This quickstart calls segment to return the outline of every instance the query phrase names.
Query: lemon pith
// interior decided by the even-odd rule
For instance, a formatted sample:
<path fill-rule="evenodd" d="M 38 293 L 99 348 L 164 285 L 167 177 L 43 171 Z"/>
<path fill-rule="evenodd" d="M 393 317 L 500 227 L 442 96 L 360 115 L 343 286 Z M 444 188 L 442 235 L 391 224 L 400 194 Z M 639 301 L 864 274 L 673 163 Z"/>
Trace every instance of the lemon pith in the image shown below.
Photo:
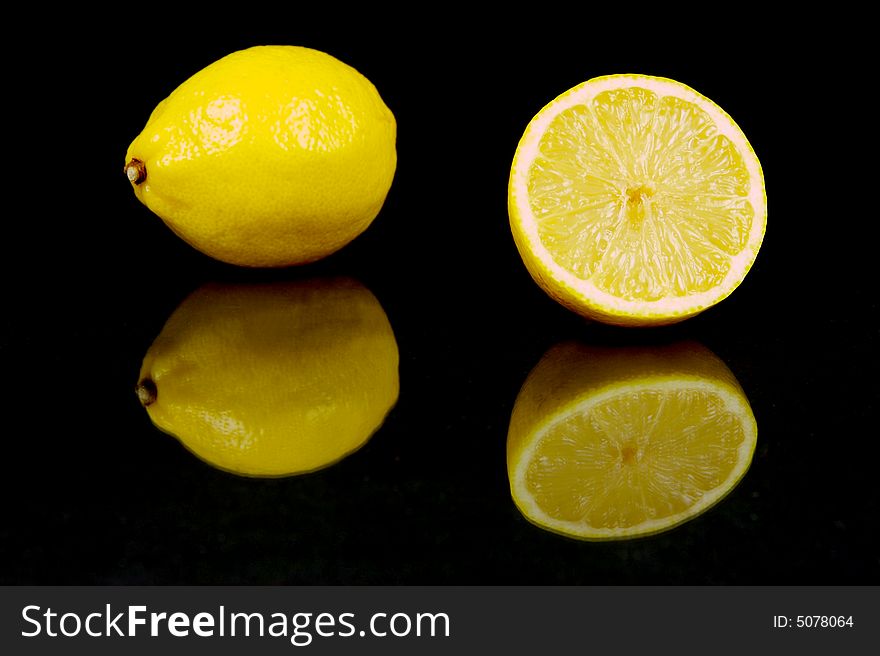
<path fill-rule="evenodd" d="M 667 530 L 699 515 L 729 493 L 749 468 L 758 430 L 745 394 L 724 364 L 707 350 L 694 344 L 670 347 L 654 353 L 638 349 L 604 349 L 569 343 L 551 349 L 529 376 L 515 404 L 508 437 L 508 471 L 513 499 L 526 518 L 542 527 L 574 538 L 592 540 L 631 538 Z"/>
<path fill-rule="evenodd" d="M 259 46 L 227 55 L 190 77 L 155 108 L 142 132 L 127 149 L 125 170 L 137 197 L 185 241 L 216 259 L 244 266 L 283 266 L 306 263 L 324 257 L 344 246 L 367 228 L 379 212 L 390 188 L 396 167 L 396 121 L 375 88 L 360 72 L 323 52 L 295 46 Z"/>
<path fill-rule="evenodd" d="M 621 325 L 648 325 L 674 322 L 693 315 L 722 300 L 736 288 L 753 264 L 766 227 L 766 197 L 760 163 L 739 127 L 715 103 L 677 81 L 640 75 L 616 75 L 592 79 L 566 92 L 547 105 L 531 121 L 518 145 L 511 169 L 508 202 L 512 235 L 528 270 L 541 287 L 560 303 L 586 316 Z"/>
<path fill-rule="evenodd" d="M 220 469 L 249 476 L 281 476 L 307 472 L 327 466 L 361 447 L 382 423 L 399 395 L 398 350 L 389 321 L 375 297 L 364 286 L 347 278 L 288 283 L 244 285 L 205 285 L 195 292 L 173 313 L 143 359 L 136 392 L 153 423 L 202 459 Z"/>

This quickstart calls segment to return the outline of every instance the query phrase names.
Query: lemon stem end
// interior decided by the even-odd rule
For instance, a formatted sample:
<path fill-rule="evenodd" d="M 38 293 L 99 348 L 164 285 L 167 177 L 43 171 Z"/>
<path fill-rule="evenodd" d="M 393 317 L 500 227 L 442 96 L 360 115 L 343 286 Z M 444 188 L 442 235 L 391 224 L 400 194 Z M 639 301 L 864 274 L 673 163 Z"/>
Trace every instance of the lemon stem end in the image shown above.
<path fill-rule="evenodd" d="M 143 407 L 147 407 L 157 400 L 157 388 L 154 382 L 150 378 L 145 378 L 138 383 L 136 387 L 136 392 L 139 400 Z"/>
<path fill-rule="evenodd" d="M 145 163 L 139 159 L 133 158 L 124 166 L 124 172 L 131 183 L 138 185 L 142 183 L 146 179 L 147 173 Z"/>

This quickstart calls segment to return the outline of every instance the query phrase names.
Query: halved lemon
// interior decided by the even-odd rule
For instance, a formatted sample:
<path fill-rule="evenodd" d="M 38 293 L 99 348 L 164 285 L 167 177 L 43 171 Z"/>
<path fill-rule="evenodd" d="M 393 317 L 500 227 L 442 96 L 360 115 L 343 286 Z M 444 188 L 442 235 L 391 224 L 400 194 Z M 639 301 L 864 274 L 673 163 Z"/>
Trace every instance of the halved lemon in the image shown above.
<path fill-rule="evenodd" d="M 507 444 L 508 475 L 514 503 L 528 520 L 547 530 L 586 540 L 622 539 L 664 531 L 698 516 L 729 493 L 749 469 L 757 438 L 757 424 L 745 394 L 726 365 L 703 346 L 689 343 L 656 349 L 589 347 L 572 341 L 550 349 L 525 381 L 513 409 Z"/>
<path fill-rule="evenodd" d="M 543 108 L 530 122 L 516 150 L 509 183 L 508 202 L 511 229 L 520 254 L 533 278 L 551 297 L 584 316 L 618 325 L 654 325 L 676 322 L 696 314 L 724 299 L 741 283 L 756 258 L 766 227 L 766 192 L 760 163 L 742 131 L 719 106 L 687 86 L 672 80 L 641 75 L 614 75 L 596 78 L 570 89 Z"/>

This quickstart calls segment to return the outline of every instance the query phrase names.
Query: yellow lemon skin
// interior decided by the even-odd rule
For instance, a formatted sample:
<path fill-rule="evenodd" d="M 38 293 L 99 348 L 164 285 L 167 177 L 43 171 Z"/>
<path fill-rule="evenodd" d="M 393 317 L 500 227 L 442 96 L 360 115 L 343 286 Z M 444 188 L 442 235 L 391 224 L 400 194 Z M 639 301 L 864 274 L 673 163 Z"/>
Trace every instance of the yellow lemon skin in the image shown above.
<path fill-rule="evenodd" d="M 219 469 L 248 476 L 282 476 L 308 472 L 330 465 L 362 446 L 383 422 L 399 395 L 398 348 L 386 315 L 375 297 L 361 284 L 348 278 L 288 283 L 241 285 L 208 284 L 198 289 L 176 309 L 144 357 L 136 392 L 155 426 L 177 438 L 197 456 Z"/>
<path fill-rule="evenodd" d="M 730 369 L 706 347 L 690 342 L 655 348 L 607 348 L 565 341 L 549 350 L 528 376 L 516 400 L 509 427 L 507 447 L 508 474 L 513 501 L 525 518 L 543 529 L 580 540 L 594 541 L 627 539 L 667 531 L 697 517 L 723 499 L 740 481 L 751 464 L 757 437 L 757 425 L 746 396 Z"/>
<path fill-rule="evenodd" d="M 137 198 L 161 218 L 180 237 L 209 256 L 238 266 L 275 267 L 301 264 L 320 259 L 343 247 L 367 228 L 380 211 L 392 183 L 396 165 L 396 121 L 371 82 L 353 68 L 323 52 L 296 46 L 259 46 L 229 54 L 192 76 L 156 107 L 141 134 L 136 137 L 126 152 L 126 171 Z"/>

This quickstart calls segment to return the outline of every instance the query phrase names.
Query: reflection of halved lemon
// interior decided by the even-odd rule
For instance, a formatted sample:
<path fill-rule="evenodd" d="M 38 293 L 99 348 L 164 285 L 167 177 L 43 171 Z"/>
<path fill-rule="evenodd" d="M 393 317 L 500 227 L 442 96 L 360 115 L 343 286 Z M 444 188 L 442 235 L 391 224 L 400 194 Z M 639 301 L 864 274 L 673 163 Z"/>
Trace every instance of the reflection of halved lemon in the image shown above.
<path fill-rule="evenodd" d="M 376 298 L 359 283 L 346 279 L 260 285 L 206 285 L 194 292 L 172 315 L 144 358 L 136 391 L 155 426 L 175 436 L 195 454 L 216 467 L 236 473 L 255 476 L 281 476 L 314 470 L 335 462 L 364 444 L 380 425 L 398 397 L 398 352 L 391 326 Z"/>
<path fill-rule="evenodd" d="M 550 530 L 581 539 L 619 539 L 662 531 L 691 519 L 721 499 L 736 485 L 749 467 L 756 442 L 757 427 L 747 399 L 727 366 L 705 348 L 691 343 L 658 349 L 604 349 L 568 343 L 552 348 L 529 375 L 516 401 L 511 420 L 507 447 L 508 471 L 513 499 L 527 519 Z"/>
<path fill-rule="evenodd" d="M 667 324 L 689 317 L 724 299 L 739 285 L 754 262 L 766 228 L 766 200 L 763 176 L 757 157 L 739 127 L 714 102 L 676 81 L 641 75 L 612 75 L 587 81 L 556 98 L 533 118 L 519 143 L 512 166 L 508 199 L 511 226 L 515 242 L 531 275 L 547 293 L 572 310 L 601 321 L 625 325 Z"/>

